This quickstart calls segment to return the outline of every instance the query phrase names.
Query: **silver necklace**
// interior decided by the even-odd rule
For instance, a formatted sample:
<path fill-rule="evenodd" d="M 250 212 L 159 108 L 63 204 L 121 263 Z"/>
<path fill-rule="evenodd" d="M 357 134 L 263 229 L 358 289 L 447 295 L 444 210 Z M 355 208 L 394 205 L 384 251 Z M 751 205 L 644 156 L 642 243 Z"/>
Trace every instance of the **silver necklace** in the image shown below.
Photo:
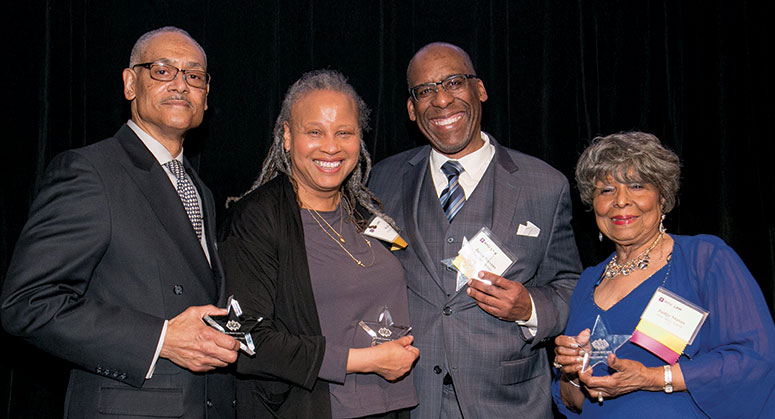
<path fill-rule="evenodd" d="M 617 264 L 618 255 L 614 255 L 611 260 L 606 266 L 603 276 L 608 279 L 614 278 L 619 275 L 626 276 L 637 270 L 643 270 L 647 268 L 650 262 L 650 253 L 657 245 L 665 233 L 661 230 L 659 234 L 652 245 L 639 255 L 624 264 Z"/>

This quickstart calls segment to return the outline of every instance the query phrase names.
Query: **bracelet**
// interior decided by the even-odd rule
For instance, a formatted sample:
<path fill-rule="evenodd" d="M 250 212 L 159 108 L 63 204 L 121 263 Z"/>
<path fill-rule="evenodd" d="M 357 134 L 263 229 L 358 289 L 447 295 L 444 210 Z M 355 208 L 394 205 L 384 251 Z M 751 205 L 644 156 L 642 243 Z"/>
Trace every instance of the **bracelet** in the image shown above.
<path fill-rule="evenodd" d="M 665 384 L 663 387 L 663 391 L 668 394 L 673 392 L 674 388 L 672 384 L 672 374 L 671 367 L 669 364 L 663 366 L 664 372 L 664 380 Z"/>
<path fill-rule="evenodd" d="M 568 378 L 569 377 L 565 374 L 562 375 L 566 378 L 567 378 L 567 382 L 571 384 L 572 385 L 577 388 L 581 388 L 580 384 L 575 382 Z"/>

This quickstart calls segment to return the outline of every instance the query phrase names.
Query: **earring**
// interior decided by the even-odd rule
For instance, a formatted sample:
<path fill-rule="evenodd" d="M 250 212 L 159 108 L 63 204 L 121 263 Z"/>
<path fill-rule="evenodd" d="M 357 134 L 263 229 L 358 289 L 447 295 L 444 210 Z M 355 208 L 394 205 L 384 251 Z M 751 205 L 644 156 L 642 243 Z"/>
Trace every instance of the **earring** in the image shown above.
<path fill-rule="evenodd" d="M 598 238 L 599 242 L 602 242 L 603 240 L 603 236 L 602 232 L 599 232 L 598 234 Z"/>
<path fill-rule="evenodd" d="M 663 222 L 667 215 L 663 214 L 661 216 L 659 227 L 659 231 L 660 233 L 664 233 L 666 232 L 666 228 L 664 227 Z"/>

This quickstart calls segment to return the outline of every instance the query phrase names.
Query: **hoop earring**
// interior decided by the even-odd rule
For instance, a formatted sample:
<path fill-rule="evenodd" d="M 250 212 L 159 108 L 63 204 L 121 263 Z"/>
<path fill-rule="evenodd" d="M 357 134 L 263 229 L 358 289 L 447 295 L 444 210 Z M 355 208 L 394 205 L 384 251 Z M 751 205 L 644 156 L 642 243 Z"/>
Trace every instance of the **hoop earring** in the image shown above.
<path fill-rule="evenodd" d="M 664 226 L 663 221 L 665 220 L 666 216 L 667 215 L 663 214 L 661 216 L 659 227 L 659 231 L 660 233 L 664 233 L 666 232 L 666 228 Z"/>
<path fill-rule="evenodd" d="M 603 240 L 603 236 L 602 232 L 599 232 L 598 234 L 598 238 L 599 242 L 602 242 Z"/>

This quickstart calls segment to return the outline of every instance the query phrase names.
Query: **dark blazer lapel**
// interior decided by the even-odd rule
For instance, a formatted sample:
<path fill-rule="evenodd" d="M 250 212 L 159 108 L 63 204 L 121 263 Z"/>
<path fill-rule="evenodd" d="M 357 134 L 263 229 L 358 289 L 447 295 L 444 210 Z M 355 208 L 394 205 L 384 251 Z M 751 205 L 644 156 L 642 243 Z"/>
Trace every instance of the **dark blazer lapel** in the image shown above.
<path fill-rule="evenodd" d="M 516 225 L 512 226 L 514 214 L 522 187 L 518 182 L 518 168 L 506 150 L 496 142 L 492 136 L 488 136 L 495 146 L 495 165 L 493 199 L 494 200 L 492 222 L 492 226 L 491 230 L 497 235 L 501 235 L 505 239 L 510 238 L 510 235 L 516 234 Z M 500 234 L 500 230 L 506 232 Z"/>
<path fill-rule="evenodd" d="M 200 195 L 202 201 L 203 215 L 203 225 L 208 249 L 210 256 L 210 263 L 211 269 L 215 277 L 218 288 L 219 307 L 226 305 L 226 293 L 223 269 L 217 250 L 216 237 L 217 239 L 216 220 L 217 211 L 211 193 L 198 176 L 197 172 L 193 168 L 188 160 L 184 156 L 183 160 L 186 171 Z"/>
<path fill-rule="evenodd" d="M 170 182 L 166 173 L 153 155 L 136 135 L 128 126 L 124 125 L 115 136 L 128 155 L 132 165 L 125 165 L 126 171 L 138 186 L 154 213 L 188 261 L 194 272 L 199 278 L 209 278 L 212 274 L 203 251 L 177 193 Z"/>
<path fill-rule="evenodd" d="M 407 242 L 415 244 L 415 252 L 433 279 L 442 290 L 444 289 L 441 279 L 438 275 L 437 271 L 440 261 L 433 261 L 426 244 L 419 232 L 419 227 L 417 223 L 420 194 L 425 177 L 428 172 L 429 163 L 430 147 L 425 146 L 421 148 L 415 156 L 408 160 L 409 168 L 405 171 L 403 179 L 402 198 L 402 202 L 409 204 L 404 206 L 404 219 L 406 223 L 405 229 L 407 237 Z"/>

